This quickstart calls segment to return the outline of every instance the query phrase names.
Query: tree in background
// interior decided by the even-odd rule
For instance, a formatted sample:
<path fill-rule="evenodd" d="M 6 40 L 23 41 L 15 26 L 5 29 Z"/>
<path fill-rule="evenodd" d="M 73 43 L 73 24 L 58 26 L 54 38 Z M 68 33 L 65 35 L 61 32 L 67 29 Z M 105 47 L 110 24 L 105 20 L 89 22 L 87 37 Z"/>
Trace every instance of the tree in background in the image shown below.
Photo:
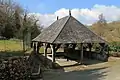
<path fill-rule="evenodd" d="M 14 38 L 23 39 L 23 33 L 25 36 L 25 32 L 27 34 L 29 31 L 31 34 L 32 38 L 36 37 L 36 34 L 37 36 L 40 32 L 40 28 L 39 30 L 40 25 L 37 25 L 37 20 L 34 18 L 30 16 L 29 17 L 27 12 L 26 14 L 26 12 L 22 7 L 17 4 L 18 3 L 13 2 L 13 0 L 0 0 L 0 35 L 2 35 L 4 37 L 9 38 L 7 39 Z"/>
<path fill-rule="evenodd" d="M 0 18 L 1 16 L 0 23 L 1 28 L 0 26 L 1 34 L 2 36 L 6 37 L 10 38 L 8 37 L 13 37 L 13 34 L 8 31 L 12 31 L 13 30 L 12 26 L 13 27 L 12 21 L 11 21 L 13 13 L 12 15 L 12 7 L 10 7 L 11 2 L 10 4 L 9 0 L 7 3 L 5 0 L 0 0 Z M 8 29 L 7 27 L 8 25 Z M 10 21 L 9 22 L 9 20 L 10 20 Z M 10 34 L 9 35 L 9 33 L 10 33 Z"/>
<path fill-rule="evenodd" d="M 98 18 L 99 18 L 98 22 L 96 23 L 100 23 L 98 24 L 102 26 L 107 24 L 106 20 L 103 14 L 100 14 Z"/>
<path fill-rule="evenodd" d="M 97 17 L 100 19 L 96 22 L 98 23 L 95 23 L 92 25 L 93 29 L 99 36 L 104 37 L 107 26 L 106 28 L 107 24 L 107 22 L 103 14 L 101 14 Z"/>
<path fill-rule="evenodd" d="M 23 25 L 25 27 L 22 27 L 23 33 L 25 34 L 29 32 L 31 35 L 31 37 L 32 39 L 39 35 L 42 29 L 42 28 L 43 27 L 36 23 L 40 20 L 38 20 L 33 16 L 29 16 L 26 12 L 24 16 Z"/>
<path fill-rule="evenodd" d="M 14 35 L 16 31 L 16 25 L 15 20 L 16 22 L 15 15 L 15 11 L 16 9 L 15 8 L 17 7 L 17 3 L 16 5 L 12 0 L 0 0 L 0 7 L 1 5 L 0 10 L 0 14 L 1 18 L 0 22 L 1 28 L 0 26 L 1 31 L 0 31 L 2 36 L 3 36 L 9 39 L 14 37 Z"/>

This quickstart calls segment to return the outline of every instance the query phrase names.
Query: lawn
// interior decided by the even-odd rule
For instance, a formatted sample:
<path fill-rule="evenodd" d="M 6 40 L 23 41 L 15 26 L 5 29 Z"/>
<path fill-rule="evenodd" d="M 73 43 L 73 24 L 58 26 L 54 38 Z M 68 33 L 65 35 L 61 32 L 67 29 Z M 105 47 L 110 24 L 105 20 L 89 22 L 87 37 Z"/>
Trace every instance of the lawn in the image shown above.
<path fill-rule="evenodd" d="M 18 40 L 0 40 L 0 51 L 22 51 L 22 41 Z"/>
<path fill-rule="evenodd" d="M 22 41 L 18 40 L 0 40 L 0 55 L 7 56 L 20 56 L 24 55 L 23 49 L 23 45 Z M 31 53 L 32 49 L 30 49 L 24 53 L 28 54 L 26 53 Z M 42 47 L 40 50 L 41 54 L 42 53 L 44 52 L 44 48 Z"/>
<path fill-rule="evenodd" d="M 18 40 L 0 40 L 0 55 L 5 56 L 20 56 L 24 55 L 22 45 L 22 41 Z"/>

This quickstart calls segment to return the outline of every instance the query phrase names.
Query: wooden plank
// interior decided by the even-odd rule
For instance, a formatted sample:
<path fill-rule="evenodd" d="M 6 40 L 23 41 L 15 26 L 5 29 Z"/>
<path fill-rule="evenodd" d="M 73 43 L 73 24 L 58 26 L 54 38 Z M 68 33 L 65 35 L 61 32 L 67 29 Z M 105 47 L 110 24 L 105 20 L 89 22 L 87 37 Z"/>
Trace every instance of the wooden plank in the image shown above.
<path fill-rule="evenodd" d="M 51 46 L 52 54 L 52 62 L 55 62 L 55 46 L 53 45 L 49 45 Z"/>
<path fill-rule="evenodd" d="M 40 46 L 40 42 L 37 42 L 37 53 L 39 53 Z"/>
<path fill-rule="evenodd" d="M 92 43 L 88 43 L 89 53 L 88 54 L 88 58 L 92 58 L 92 53 L 91 52 L 93 44 Z"/>
<path fill-rule="evenodd" d="M 44 43 L 44 55 L 47 59 L 47 45 L 48 44 Z"/>
<path fill-rule="evenodd" d="M 81 65 L 83 62 L 83 43 L 81 43 Z"/>
<path fill-rule="evenodd" d="M 34 46 L 33 50 L 36 54 L 36 43 L 34 41 Z"/>

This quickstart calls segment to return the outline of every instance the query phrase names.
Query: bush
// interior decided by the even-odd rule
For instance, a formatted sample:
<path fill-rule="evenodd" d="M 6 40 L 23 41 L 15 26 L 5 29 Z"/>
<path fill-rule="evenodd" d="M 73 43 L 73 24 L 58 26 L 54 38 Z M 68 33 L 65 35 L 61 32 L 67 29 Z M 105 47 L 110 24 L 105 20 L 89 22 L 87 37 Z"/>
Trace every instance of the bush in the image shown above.
<path fill-rule="evenodd" d="M 120 52 L 120 42 L 111 42 L 109 45 L 109 51 L 118 52 Z"/>
<path fill-rule="evenodd" d="M 30 75 L 31 77 L 31 69 L 29 65 L 29 62 L 25 59 L 27 58 L 23 58 L 19 57 L 20 58 L 14 58 L 6 60 L 0 60 L 0 80 L 31 80 Z"/>

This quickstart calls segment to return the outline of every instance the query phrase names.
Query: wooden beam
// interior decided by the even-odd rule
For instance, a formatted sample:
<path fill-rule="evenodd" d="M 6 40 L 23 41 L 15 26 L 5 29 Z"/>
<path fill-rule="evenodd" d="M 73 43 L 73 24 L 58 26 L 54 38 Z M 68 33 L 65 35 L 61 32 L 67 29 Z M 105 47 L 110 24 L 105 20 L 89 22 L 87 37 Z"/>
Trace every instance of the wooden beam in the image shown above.
<path fill-rule="evenodd" d="M 83 63 L 83 43 L 81 43 L 81 61 L 80 59 L 82 65 Z"/>
<path fill-rule="evenodd" d="M 93 47 L 92 43 L 88 43 L 89 50 L 91 53 L 92 45 Z"/>
<path fill-rule="evenodd" d="M 51 45 L 52 55 L 52 62 L 55 62 L 55 45 L 51 44 L 50 47 Z"/>
<path fill-rule="evenodd" d="M 34 41 L 34 47 L 33 50 L 35 54 L 36 52 L 36 43 Z"/>
<path fill-rule="evenodd" d="M 109 46 L 107 46 L 108 58 L 109 56 Z"/>
<path fill-rule="evenodd" d="M 88 58 L 92 58 L 92 53 L 91 52 L 93 44 L 92 43 L 88 43 L 89 53 L 88 54 Z"/>
<path fill-rule="evenodd" d="M 40 42 L 37 42 L 37 53 L 39 53 L 40 46 Z"/>
<path fill-rule="evenodd" d="M 77 44 L 73 44 L 73 49 L 75 50 Z"/>
<path fill-rule="evenodd" d="M 34 46 L 33 50 L 36 51 L 36 43 L 34 41 Z"/>
<path fill-rule="evenodd" d="M 47 43 L 44 43 L 44 55 L 47 59 Z"/>

